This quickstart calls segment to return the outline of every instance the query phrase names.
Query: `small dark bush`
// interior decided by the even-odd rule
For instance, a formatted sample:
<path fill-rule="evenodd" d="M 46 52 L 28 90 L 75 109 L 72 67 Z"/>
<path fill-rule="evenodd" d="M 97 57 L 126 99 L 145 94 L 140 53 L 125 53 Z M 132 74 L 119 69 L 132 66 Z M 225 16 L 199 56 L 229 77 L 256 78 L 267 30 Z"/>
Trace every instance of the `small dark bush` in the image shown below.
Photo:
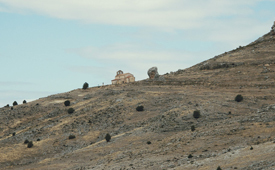
<path fill-rule="evenodd" d="M 15 100 L 13 103 L 13 106 L 19 105 L 18 104 Z"/>
<path fill-rule="evenodd" d="M 151 142 L 149 141 L 147 141 L 147 144 L 151 144 Z"/>
<path fill-rule="evenodd" d="M 192 158 L 193 157 L 190 153 L 188 156 L 188 158 Z"/>
<path fill-rule="evenodd" d="M 11 107 L 11 110 L 13 110 L 13 107 Z"/>
<path fill-rule="evenodd" d="M 193 124 L 191 127 L 191 131 L 195 131 L 195 126 Z"/>
<path fill-rule="evenodd" d="M 40 141 L 39 137 L 37 140 L 38 141 Z"/>
<path fill-rule="evenodd" d="M 67 99 L 64 103 L 65 106 L 70 106 L 70 101 L 68 100 Z"/>
<path fill-rule="evenodd" d="M 137 106 L 136 111 L 144 111 L 144 106 Z"/>
<path fill-rule="evenodd" d="M 31 141 L 29 142 L 27 147 L 30 148 L 33 146 L 33 142 Z"/>
<path fill-rule="evenodd" d="M 28 144 L 30 142 L 26 139 L 24 142 L 24 144 Z"/>
<path fill-rule="evenodd" d="M 111 139 L 111 137 L 109 133 L 107 133 L 105 137 L 105 138 L 108 143 Z"/>
<path fill-rule="evenodd" d="M 217 170 L 222 170 L 220 166 L 218 166 Z"/>
<path fill-rule="evenodd" d="M 26 104 L 27 103 L 25 99 L 23 102 L 23 104 Z"/>
<path fill-rule="evenodd" d="M 76 138 L 75 135 L 71 135 L 70 134 L 69 139 L 73 139 Z"/>
<path fill-rule="evenodd" d="M 235 101 L 240 102 L 243 100 L 243 96 L 242 95 L 238 95 L 235 97 Z"/>
<path fill-rule="evenodd" d="M 16 132 L 12 132 L 14 133 L 11 135 L 15 136 Z"/>
<path fill-rule="evenodd" d="M 89 85 L 86 81 L 83 85 L 83 89 L 87 89 L 89 86 Z"/>
<path fill-rule="evenodd" d="M 9 107 L 9 104 L 8 104 L 4 107 Z"/>
<path fill-rule="evenodd" d="M 193 117 L 197 119 L 200 118 L 201 114 L 200 116 L 200 112 L 201 111 L 197 110 L 193 112 Z"/>
<path fill-rule="evenodd" d="M 73 108 L 69 108 L 68 111 L 69 114 L 72 114 L 75 110 Z"/>
<path fill-rule="evenodd" d="M 250 150 L 253 150 L 253 147 L 251 146 Z"/>

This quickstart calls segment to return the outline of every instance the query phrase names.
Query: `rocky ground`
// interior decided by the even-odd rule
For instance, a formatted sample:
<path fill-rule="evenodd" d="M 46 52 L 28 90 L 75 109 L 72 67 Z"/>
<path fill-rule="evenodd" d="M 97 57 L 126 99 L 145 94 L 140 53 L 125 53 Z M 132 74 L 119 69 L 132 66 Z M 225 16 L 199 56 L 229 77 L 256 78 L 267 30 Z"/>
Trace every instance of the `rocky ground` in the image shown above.
<path fill-rule="evenodd" d="M 166 82 L 145 80 L 129 84 L 78 89 L 65 93 L 45 97 L 32 102 L 11 107 L 0 108 L 0 169 L 31 169 L 35 170 L 52 169 L 95 169 L 102 170 L 111 169 L 115 170 L 126 169 L 141 169 L 211 170 L 216 169 L 219 165 L 223 170 L 238 169 L 244 170 L 263 169 L 275 169 L 275 115 L 275 93 L 274 89 L 275 75 L 275 34 L 271 32 L 247 46 L 230 51 L 198 64 L 188 69 L 175 71 L 165 75 Z M 33 147 L 29 148 L 23 143 L 26 139 L 33 142 Z M 194 110 L 200 110 L 201 117 L 196 119 L 193 115 Z M 243 101 L 237 103 L 234 98 L 239 94 L 243 96 Z M 111 141 L 107 143 L 104 138 L 108 132 L 111 136 Z M 144 111 L 136 111 L 136 107 L 140 105 L 144 106 Z M 66 100 L 70 100 L 70 106 L 63 105 Z M 74 113 L 68 113 L 68 108 L 74 108 Z M 75 139 L 69 139 L 69 135 L 74 135 Z M 192 126 L 196 127 L 194 131 L 190 130 Z"/>

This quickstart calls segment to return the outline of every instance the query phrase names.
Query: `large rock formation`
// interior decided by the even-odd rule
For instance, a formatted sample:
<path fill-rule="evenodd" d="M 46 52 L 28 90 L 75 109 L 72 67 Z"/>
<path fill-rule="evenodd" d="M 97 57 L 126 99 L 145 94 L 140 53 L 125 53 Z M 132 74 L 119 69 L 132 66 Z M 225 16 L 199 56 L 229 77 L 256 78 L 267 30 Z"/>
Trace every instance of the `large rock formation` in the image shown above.
<path fill-rule="evenodd" d="M 165 81 L 165 78 L 164 77 L 159 75 L 157 68 L 158 67 L 153 67 L 149 69 L 147 73 L 149 77 L 150 80 L 159 81 Z"/>

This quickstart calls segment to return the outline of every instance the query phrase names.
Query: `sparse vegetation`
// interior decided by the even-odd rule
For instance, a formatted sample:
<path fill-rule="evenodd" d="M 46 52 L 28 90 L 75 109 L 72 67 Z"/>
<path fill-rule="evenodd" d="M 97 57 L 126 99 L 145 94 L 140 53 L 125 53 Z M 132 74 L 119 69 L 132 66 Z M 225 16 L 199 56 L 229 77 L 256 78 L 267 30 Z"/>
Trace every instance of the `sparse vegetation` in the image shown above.
<path fill-rule="evenodd" d="M 83 82 L 81 81 L 78 88 L 67 92 L 49 95 L 30 102 L 28 96 L 19 96 L 11 100 L 8 98 L 1 100 L 10 104 L 8 108 L 0 108 L 0 144 L 1 169 L 45 169 L 49 168 L 66 169 L 109 169 L 113 168 L 144 169 L 212 169 L 241 169 L 245 167 L 249 169 L 269 169 L 274 162 L 272 156 L 274 152 L 270 147 L 275 144 L 274 127 L 275 123 L 274 114 L 275 109 L 273 75 L 275 63 L 275 36 L 271 39 L 269 33 L 263 42 L 245 48 L 237 53 L 229 52 L 224 56 L 219 56 L 181 71 L 172 72 L 165 76 L 166 82 L 152 81 L 145 79 L 130 83 L 114 85 L 109 84 L 98 88 L 90 86 L 87 90 L 82 89 Z M 227 61 L 244 62 L 244 66 L 232 67 L 215 70 L 213 68 L 217 62 L 222 63 Z M 209 62 L 210 70 L 199 71 L 199 67 Z M 239 94 L 243 95 L 243 100 L 239 102 L 235 101 L 235 97 Z M 17 100 L 19 106 L 13 106 L 12 100 Z M 29 141 L 33 141 L 33 147 L 27 148 Z M 109 82 L 115 77 L 115 72 L 110 75 Z M 68 108 L 74 108 L 74 113 L 68 113 Z M 142 111 L 137 111 L 137 107 L 143 105 Z M 199 116 L 194 116 L 194 112 L 200 112 Z M 271 71 L 267 73 L 261 72 L 266 69 Z M 24 99 L 28 100 L 26 104 L 22 104 Z M 66 100 L 70 101 L 70 105 L 65 104 Z M 147 69 L 142 71 L 145 77 Z M 73 77 L 70 82 L 76 81 Z M 94 79 L 88 80 L 84 81 L 95 81 Z M 253 162 L 250 160 L 253 155 Z M 139 73 L 134 73 L 136 77 Z"/>
<path fill-rule="evenodd" d="M 73 108 L 69 108 L 68 111 L 69 115 L 70 114 L 74 113 L 75 110 Z"/>
<path fill-rule="evenodd" d="M 13 103 L 13 106 L 19 105 L 18 104 L 15 100 Z"/>
<path fill-rule="evenodd" d="M 243 96 L 239 94 L 239 96 L 238 94 L 235 98 L 235 101 L 240 102 L 243 100 Z"/>
<path fill-rule="evenodd" d="M 111 139 L 111 136 L 108 132 L 105 137 L 105 139 L 108 143 Z"/>
<path fill-rule="evenodd" d="M 212 63 L 205 63 L 201 66 L 200 67 L 199 69 L 202 70 L 211 70 L 225 68 L 230 68 L 240 66 L 244 64 L 243 62 L 231 63 L 233 62 L 214 62 L 216 63 L 210 62 Z"/>
<path fill-rule="evenodd" d="M 89 85 L 86 81 L 83 85 L 83 89 L 87 89 L 89 86 Z"/>
<path fill-rule="evenodd" d="M 193 157 L 190 153 L 188 156 L 189 159 Z"/>
<path fill-rule="evenodd" d="M 220 166 L 218 166 L 217 170 L 222 170 Z"/>
<path fill-rule="evenodd" d="M 195 126 L 193 124 L 191 127 L 191 131 L 195 131 Z"/>
<path fill-rule="evenodd" d="M 137 105 L 136 111 L 144 111 L 144 106 L 140 106 L 142 105 L 138 106 Z"/>
<path fill-rule="evenodd" d="M 199 110 L 195 110 L 193 113 L 193 117 L 197 119 L 201 117 L 200 111 Z"/>
<path fill-rule="evenodd" d="M 65 106 L 70 106 L 70 101 L 68 100 L 67 99 L 64 103 Z"/>
<path fill-rule="evenodd" d="M 28 142 L 27 148 L 28 147 L 29 148 L 33 147 L 33 142 L 32 141 Z"/>
<path fill-rule="evenodd" d="M 230 66 L 229 63 L 215 63 L 217 64 L 213 65 L 213 69 L 227 68 L 231 67 Z"/>
<path fill-rule="evenodd" d="M 75 135 L 69 135 L 69 139 L 73 139 L 76 138 Z"/>
<path fill-rule="evenodd" d="M 23 100 L 23 104 L 26 104 L 27 103 L 26 100 Z"/>
<path fill-rule="evenodd" d="M 200 70 L 210 70 L 211 69 L 209 65 L 207 64 L 202 66 L 201 65 Z"/>
<path fill-rule="evenodd" d="M 24 144 L 28 144 L 29 142 L 30 141 L 26 139 L 24 142 Z"/>

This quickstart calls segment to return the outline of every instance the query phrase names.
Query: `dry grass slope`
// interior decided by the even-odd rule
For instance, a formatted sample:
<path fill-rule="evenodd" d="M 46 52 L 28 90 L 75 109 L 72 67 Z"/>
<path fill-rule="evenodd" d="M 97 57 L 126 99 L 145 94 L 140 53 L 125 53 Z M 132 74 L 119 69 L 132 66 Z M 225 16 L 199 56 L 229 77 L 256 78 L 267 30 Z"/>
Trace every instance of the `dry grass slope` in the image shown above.
<path fill-rule="evenodd" d="M 274 101 L 275 63 L 275 36 L 268 32 L 261 40 L 215 57 L 184 70 L 180 70 L 165 76 L 166 82 L 154 82 L 146 80 L 125 85 L 109 86 L 89 88 L 85 90 L 77 89 L 66 93 L 53 95 L 22 105 L 14 106 L 13 110 L 6 107 L 0 108 L 0 169 L 30 169 L 34 170 L 53 169 L 111 169 L 115 170 L 124 169 L 158 169 L 213 170 L 219 166 L 223 169 L 240 169 L 244 170 L 263 169 L 275 169 L 274 153 L 275 147 L 275 119 L 274 115 L 275 107 Z M 66 99 L 70 101 L 70 107 L 76 109 L 74 113 L 68 115 L 68 108 L 63 104 Z M 196 120 L 193 116 L 194 110 L 200 110 L 201 117 Z M 33 142 L 33 148 L 28 148 L 23 142 L 27 139 Z M 243 101 L 237 103 L 234 99 L 240 93 L 243 97 Z M 104 138 L 108 132 L 112 137 L 111 141 L 107 143 Z M 135 108 L 139 105 L 144 106 L 144 111 L 137 112 Z M 69 135 L 76 135 L 75 139 L 69 139 Z M 194 131 L 190 131 L 192 126 L 196 127 Z M 192 158 L 187 157 L 192 154 Z M 149 140 L 151 144 L 147 144 Z"/>

